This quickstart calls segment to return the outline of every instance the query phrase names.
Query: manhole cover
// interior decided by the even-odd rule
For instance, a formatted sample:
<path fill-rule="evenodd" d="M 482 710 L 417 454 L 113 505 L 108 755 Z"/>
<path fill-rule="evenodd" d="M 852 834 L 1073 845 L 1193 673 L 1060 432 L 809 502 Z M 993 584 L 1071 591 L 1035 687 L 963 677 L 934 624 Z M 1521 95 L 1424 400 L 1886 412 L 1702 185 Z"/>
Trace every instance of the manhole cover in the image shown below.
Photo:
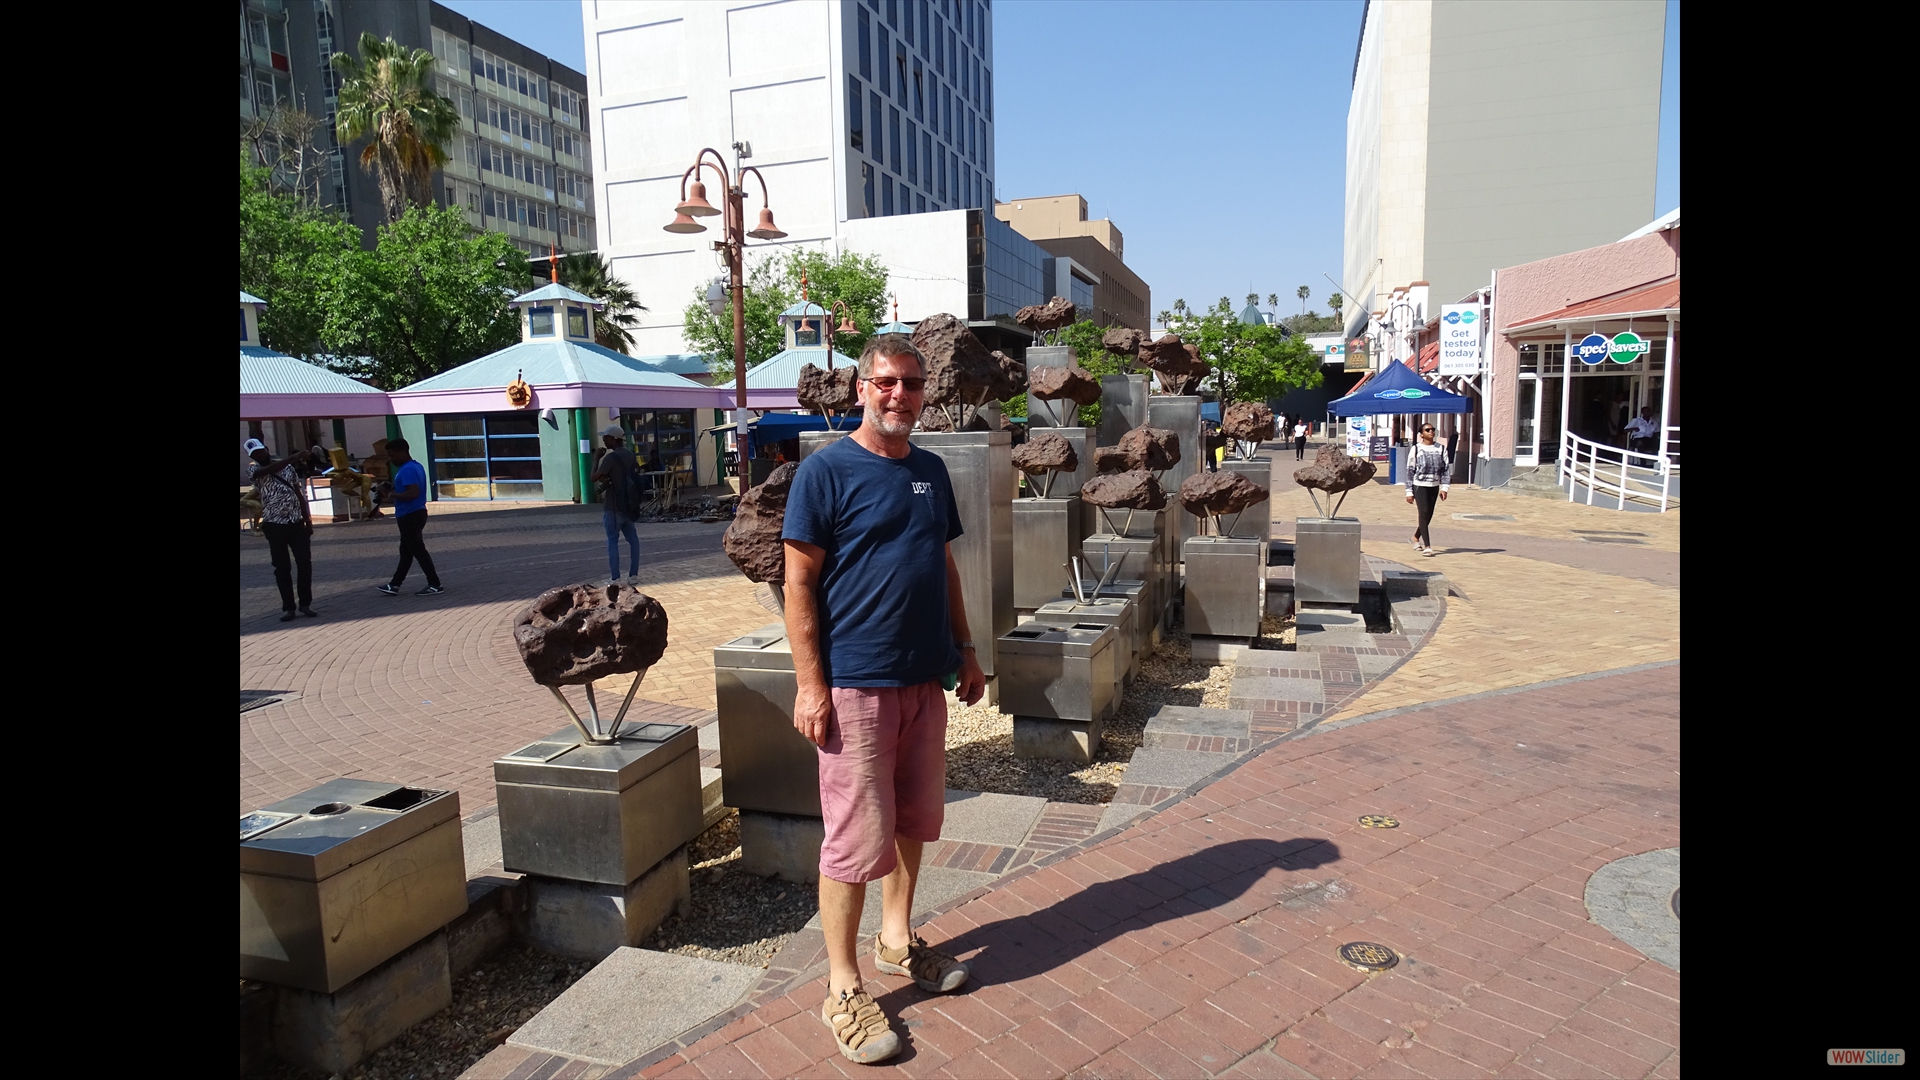
<path fill-rule="evenodd" d="M 1398 955 L 1386 946 L 1370 942 L 1350 942 L 1342 945 L 1338 951 L 1341 961 L 1361 971 L 1371 972 L 1384 971 L 1396 965 L 1399 959 Z"/>
<path fill-rule="evenodd" d="M 1611 536 L 1599 536 L 1587 535 L 1578 537 L 1578 539 L 1587 542 L 1619 544 L 1646 545 L 1646 540 L 1625 537 Z"/>
<path fill-rule="evenodd" d="M 1680 889 L 1676 887 L 1670 899 L 1670 906 L 1676 919 L 1680 919 Z"/>
<path fill-rule="evenodd" d="M 1364 815 L 1358 819 L 1360 826 L 1367 828 L 1373 828 L 1390 829 L 1399 827 L 1399 822 L 1394 817 L 1383 815 Z"/>

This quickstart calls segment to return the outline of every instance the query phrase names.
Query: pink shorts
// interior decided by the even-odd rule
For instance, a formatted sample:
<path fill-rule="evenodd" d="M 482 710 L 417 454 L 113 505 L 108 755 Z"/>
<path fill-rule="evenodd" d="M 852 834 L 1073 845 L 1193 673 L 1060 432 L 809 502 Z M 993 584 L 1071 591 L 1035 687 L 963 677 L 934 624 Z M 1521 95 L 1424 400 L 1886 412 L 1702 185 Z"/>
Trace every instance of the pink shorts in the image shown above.
<path fill-rule="evenodd" d="M 832 688 L 833 720 L 825 744 L 818 749 L 819 780 L 824 826 L 819 872 L 832 879 L 846 883 L 864 883 L 887 876 L 897 865 L 896 836 L 928 843 L 939 839 L 944 818 L 946 703 L 940 682 L 932 681 L 912 687 Z"/>

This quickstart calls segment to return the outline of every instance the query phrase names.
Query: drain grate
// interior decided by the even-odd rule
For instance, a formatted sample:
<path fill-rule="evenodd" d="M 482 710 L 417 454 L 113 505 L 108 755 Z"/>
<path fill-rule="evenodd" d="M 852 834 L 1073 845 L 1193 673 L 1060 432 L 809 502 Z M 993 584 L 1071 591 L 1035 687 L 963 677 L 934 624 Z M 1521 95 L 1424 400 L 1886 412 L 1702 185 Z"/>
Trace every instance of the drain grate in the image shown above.
<path fill-rule="evenodd" d="M 1400 823 L 1394 817 L 1383 815 L 1364 815 L 1357 820 L 1363 828 L 1372 828 L 1389 829 L 1398 828 Z"/>
<path fill-rule="evenodd" d="M 1369 942 L 1350 942 L 1342 945 L 1338 951 L 1339 958 L 1349 966 L 1365 972 L 1377 972 L 1389 969 L 1398 963 L 1399 957 L 1392 949 L 1380 944 Z"/>

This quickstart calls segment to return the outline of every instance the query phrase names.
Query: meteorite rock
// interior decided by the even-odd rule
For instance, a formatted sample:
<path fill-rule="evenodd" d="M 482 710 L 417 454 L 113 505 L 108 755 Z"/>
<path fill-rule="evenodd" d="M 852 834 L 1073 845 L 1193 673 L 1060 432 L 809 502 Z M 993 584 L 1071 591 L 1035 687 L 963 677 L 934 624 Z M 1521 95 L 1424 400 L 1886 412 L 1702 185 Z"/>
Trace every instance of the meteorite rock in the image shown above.
<path fill-rule="evenodd" d="M 579 584 L 556 587 L 540 595 L 514 622 L 514 638 L 522 658 L 536 683 L 551 687 L 582 684 L 611 675 L 642 671 L 658 661 L 667 646 L 668 618 L 659 602 L 629 586 L 610 582 L 602 585 Z"/>
<path fill-rule="evenodd" d="M 1106 332 L 1102 339 L 1102 345 L 1108 352 L 1129 357 L 1137 356 L 1143 340 L 1143 334 L 1137 329 L 1126 327 L 1117 327 Z"/>
<path fill-rule="evenodd" d="M 1077 364 L 1064 367 L 1043 367 L 1030 372 L 1028 378 L 1028 391 L 1032 397 L 1044 400 L 1070 399 L 1079 405 L 1090 405 L 1100 400 L 1101 390 L 1099 379 Z"/>
<path fill-rule="evenodd" d="M 1130 454 L 1116 446 L 1096 447 L 1093 452 L 1093 462 L 1097 473 L 1102 474 L 1120 473 L 1129 471 L 1139 467 Z"/>
<path fill-rule="evenodd" d="M 1069 300 L 1055 296 L 1044 305 L 1032 305 L 1020 308 L 1015 315 L 1015 321 L 1035 333 L 1044 334 L 1072 325 L 1076 318 L 1076 306 Z"/>
<path fill-rule="evenodd" d="M 1275 418 L 1271 409 L 1264 404 L 1253 402 L 1242 402 L 1231 406 L 1225 411 L 1222 426 L 1226 434 L 1232 438 L 1244 442 L 1258 442 L 1273 439 L 1275 432 Z"/>
<path fill-rule="evenodd" d="M 1071 443 L 1062 436 L 1049 433 L 1031 438 L 1012 451 L 1012 462 L 1015 468 L 1032 475 L 1038 475 L 1052 471 L 1073 471 L 1078 468 L 1078 456 Z"/>
<path fill-rule="evenodd" d="M 1300 486 L 1336 494 L 1356 488 L 1373 480 L 1376 470 L 1373 462 L 1350 457 L 1341 447 L 1329 444 L 1320 447 L 1312 465 L 1294 471 L 1294 480 Z"/>
<path fill-rule="evenodd" d="M 941 313 L 928 317 L 916 326 L 911 341 L 927 360 L 925 404 L 930 406 L 975 405 L 989 399 L 989 391 L 1004 385 L 1009 377 L 995 358 L 963 322 L 950 314 Z"/>
<path fill-rule="evenodd" d="M 1123 473 L 1097 475 L 1084 483 L 1080 492 L 1083 501 L 1096 506 L 1113 509 L 1158 510 L 1167 506 L 1166 492 L 1154 475 L 1146 470 L 1135 470 Z"/>
<path fill-rule="evenodd" d="M 1117 447 L 1128 455 L 1133 469 L 1144 469 L 1158 472 L 1170 468 L 1182 459 L 1178 433 L 1170 430 L 1143 426 L 1127 431 L 1119 440 Z"/>
<path fill-rule="evenodd" d="M 740 498 L 734 518 L 723 536 L 723 550 L 750 581 L 780 584 L 784 582 L 784 547 L 781 537 L 785 508 L 794 476 L 799 466 L 796 461 L 780 464 L 761 484 L 748 489 Z"/>
<path fill-rule="evenodd" d="M 802 366 L 795 395 L 802 407 L 811 410 L 828 410 L 837 411 L 851 409 L 858 403 L 855 390 L 858 368 L 853 366 L 838 367 L 830 372 L 809 363 Z"/>
<path fill-rule="evenodd" d="M 1012 358 L 997 349 L 990 353 L 995 363 L 996 377 L 988 390 L 985 401 L 1004 401 L 1025 391 L 1028 385 L 1027 367 L 1023 361 Z"/>
<path fill-rule="evenodd" d="M 1168 334 L 1150 344 L 1141 345 L 1140 360 L 1161 377 L 1162 384 L 1170 393 L 1183 394 L 1191 393 L 1212 369 L 1199 356 L 1196 346 L 1183 344 L 1176 335 Z"/>
<path fill-rule="evenodd" d="M 918 419 L 919 430 L 923 431 L 944 433 L 953 431 L 953 421 L 951 415 L 943 408 L 937 406 L 925 405 Z"/>
<path fill-rule="evenodd" d="M 1189 477 L 1180 484 L 1177 495 L 1181 504 L 1189 513 L 1199 517 L 1235 514 L 1268 498 L 1270 493 L 1239 472 L 1200 472 Z"/>

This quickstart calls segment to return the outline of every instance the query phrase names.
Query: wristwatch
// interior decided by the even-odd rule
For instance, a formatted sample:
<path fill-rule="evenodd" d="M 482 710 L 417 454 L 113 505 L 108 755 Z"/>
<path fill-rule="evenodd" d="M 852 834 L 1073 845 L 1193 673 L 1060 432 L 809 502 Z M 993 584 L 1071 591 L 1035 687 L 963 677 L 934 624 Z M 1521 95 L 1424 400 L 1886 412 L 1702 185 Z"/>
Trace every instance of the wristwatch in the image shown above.
<path fill-rule="evenodd" d="M 965 640 L 954 643 L 957 650 L 963 650 L 974 649 L 977 651 L 975 644 L 970 640 Z"/>

